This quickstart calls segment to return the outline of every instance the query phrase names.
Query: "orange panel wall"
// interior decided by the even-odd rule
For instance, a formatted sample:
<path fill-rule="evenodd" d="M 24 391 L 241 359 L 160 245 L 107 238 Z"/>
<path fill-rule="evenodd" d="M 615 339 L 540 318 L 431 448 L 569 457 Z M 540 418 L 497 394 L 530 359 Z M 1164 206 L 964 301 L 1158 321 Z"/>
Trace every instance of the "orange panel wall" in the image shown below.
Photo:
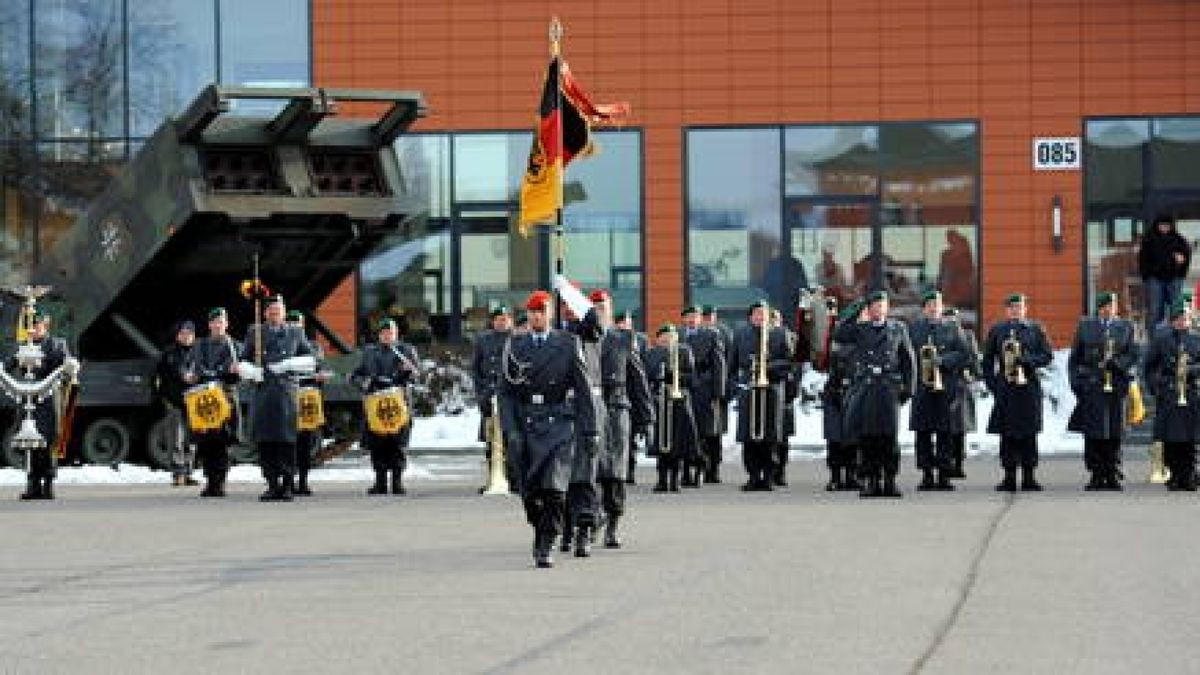
<path fill-rule="evenodd" d="M 425 91 L 433 112 L 421 129 L 529 129 L 547 53 L 546 33 L 549 17 L 557 13 L 567 28 L 564 49 L 574 71 L 599 100 L 630 100 L 644 134 L 646 297 L 649 324 L 674 316 L 683 299 L 683 244 L 682 127 L 694 124 L 804 123 L 972 118 L 981 123 L 981 255 L 984 320 L 999 318 L 1001 298 L 1016 289 L 1032 294 L 1032 312 L 1049 323 L 1054 341 L 1064 343 L 1083 304 L 1082 174 L 1033 172 L 1030 145 L 1034 136 L 1080 136 L 1086 115 L 1200 113 L 1200 3 L 1171 0 L 566 0 L 314 0 L 314 84 L 323 86 L 416 88 Z M 1066 246 L 1057 254 L 1050 244 L 1050 202 L 1055 193 L 1063 196 Z M 331 301 L 330 311 L 354 296 L 348 289 Z"/>

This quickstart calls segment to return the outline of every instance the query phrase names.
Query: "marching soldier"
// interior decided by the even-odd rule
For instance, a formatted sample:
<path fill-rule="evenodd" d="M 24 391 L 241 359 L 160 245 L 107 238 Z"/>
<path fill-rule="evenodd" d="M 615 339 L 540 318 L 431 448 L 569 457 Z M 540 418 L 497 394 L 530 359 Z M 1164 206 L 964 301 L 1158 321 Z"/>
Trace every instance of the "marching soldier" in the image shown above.
<path fill-rule="evenodd" d="M 635 349 L 644 363 L 648 348 L 648 342 L 646 334 L 635 329 L 633 311 L 627 309 L 618 312 L 615 318 L 615 324 L 618 329 L 630 331 L 633 335 Z M 639 430 L 631 427 L 631 435 L 629 441 L 629 448 L 627 469 L 625 481 L 627 485 L 636 485 L 637 441 Z M 644 439 L 649 441 L 649 436 Z"/>
<path fill-rule="evenodd" d="M 1072 390 L 1076 397 L 1076 406 L 1068 423 L 1068 429 L 1082 433 L 1085 439 L 1084 460 L 1091 477 L 1086 490 L 1119 490 L 1120 447 L 1125 425 L 1125 408 L 1132 376 L 1132 370 L 1139 360 L 1139 351 L 1134 339 L 1133 323 L 1118 317 L 1118 301 L 1115 293 L 1105 292 L 1097 295 L 1097 316 L 1083 318 L 1077 327 L 1068 362 L 1068 372 Z"/>
<path fill-rule="evenodd" d="M 910 430 L 914 431 L 917 464 L 923 475 L 917 490 L 954 490 L 950 480 L 954 466 L 954 448 L 953 435 L 962 425 L 959 389 L 962 385 L 961 373 L 970 360 L 969 348 L 958 325 L 944 319 L 942 297 L 940 291 L 929 291 L 923 295 L 922 314 L 909 328 L 911 342 L 918 355 L 919 373 L 910 415 Z"/>
<path fill-rule="evenodd" d="M 540 568 L 553 567 L 551 551 L 557 535 L 569 536 L 569 531 L 564 531 L 565 492 L 571 479 L 573 459 L 578 438 L 594 454 L 598 452 L 597 415 L 578 337 L 564 331 L 552 330 L 553 308 L 550 293 L 536 290 L 526 301 L 530 332 L 511 335 L 498 389 L 501 418 L 506 437 L 507 458 L 514 486 L 521 495 L 527 520 L 534 530 L 533 555 L 535 565 Z"/>
<path fill-rule="evenodd" d="M 1037 437 L 1042 428 L 1042 391 L 1037 370 L 1050 364 L 1053 358 L 1051 344 L 1040 324 L 1027 320 L 1027 299 L 1020 293 L 1009 296 L 1006 303 L 1007 319 L 992 326 L 986 339 L 982 359 L 983 376 L 995 400 L 987 430 L 1000 436 L 1000 457 L 1005 477 L 996 487 L 996 491 L 1017 491 L 1016 470 L 1019 465 L 1022 471 L 1021 491 L 1039 491 L 1043 489 L 1036 479 L 1036 467 L 1039 459 Z"/>
<path fill-rule="evenodd" d="M 742 489 L 746 491 L 770 491 L 773 466 L 772 453 L 777 444 L 786 441 L 784 412 L 785 398 L 785 381 L 793 365 L 786 337 L 782 330 L 770 329 L 767 302 L 761 299 L 751 305 L 748 312 L 749 322 L 734 334 L 732 355 L 727 364 L 730 380 L 727 390 L 738 391 L 738 419 L 737 440 L 743 444 L 743 460 L 749 479 Z"/>
<path fill-rule="evenodd" d="M 821 395 L 822 402 L 823 430 L 827 448 L 827 465 L 830 471 L 830 479 L 826 486 L 826 491 L 859 490 L 861 486 L 858 481 L 858 448 L 852 434 L 847 433 L 845 421 L 845 400 L 851 384 L 854 367 L 854 345 L 832 339 L 829 353 L 827 379 Z M 841 311 L 838 317 L 839 323 L 852 320 L 865 321 L 866 304 L 862 301 L 856 300 Z"/>
<path fill-rule="evenodd" d="M 297 411 L 296 396 L 297 385 L 293 373 L 311 372 L 315 367 L 310 345 L 300 330 L 285 324 L 286 307 L 281 295 L 268 298 L 264 312 L 264 322 L 250 327 L 243 344 L 238 374 L 255 383 L 252 402 L 251 435 L 256 444 L 267 489 L 260 497 L 260 501 L 291 501 L 296 464 Z"/>
<path fill-rule="evenodd" d="M 171 465 L 173 486 L 197 485 L 191 475 L 196 457 L 196 449 L 192 442 L 184 400 L 184 392 L 195 379 L 192 353 L 195 340 L 195 326 L 191 320 L 183 320 L 176 323 L 172 344 L 162 352 L 156 370 L 156 381 L 158 393 L 166 409 L 167 424 L 171 432 Z"/>
<path fill-rule="evenodd" d="M 727 370 L 724 345 L 720 333 L 703 325 L 699 306 L 689 306 L 683 310 L 683 341 L 690 349 L 695 361 L 695 371 L 690 389 L 690 398 L 699 444 L 694 473 L 686 468 L 683 485 L 697 487 L 702 482 L 715 482 L 717 470 L 715 464 L 721 441 L 722 431 L 722 412 Z"/>
<path fill-rule="evenodd" d="M 691 348 L 679 339 L 676 327 L 666 323 L 656 333 L 655 345 L 647 353 L 647 371 L 650 378 L 652 394 L 655 402 L 656 432 L 650 453 L 657 458 L 658 479 L 653 492 L 678 492 L 680 484 L 679 476 L 681 468 L 699 454 L 697 431 L 693 415 L 694 407 L 690 402 L 695 382 L 695 362 Z"/>
<path fill-rule="evenodd" d="M 407 461 L 405 451 L 410 439 L 413 421 L 409 386 L 419 373 L 419 361 L 415 348 L 399 339 L 399 330 L 395 319 L 385 318 L 378 324 L 377 341 L 364 347 L 361 362 L 352 375 L 352 379 L 364 393 L 369 395 L 394 389 L 394 395 L 402 397 L 404 406 L 410 412 L 407 421 L 397 433 L 378 433 L 372 430 L 369 423 L 364 425 L 362 442 L 369 451 L 375 475 L 375 482 L 367 491 L 367 495 L 387 495 L 389 486 L 389 473 L 391 493 L 395 495 L 407 494 L 402 479 Z"/>
<path fill-rule="evenodd" d="M 611 298 L 606 291 L 594 291 L 591 296 L 600 325 L 605 329 L 601 342 L 601 386 L 605 410 L 605 428 L 602 435 L 603 445 L 599 458 L 597 474 L 601 493 L 601 501 L 606 523 L 604 540 L 606 548 L 619 548 L 618 524 L 625 511 L 625 481 L 629 455 L 632 451 L 630 440 L 634 434 L 648 436 L 654 415 L 646 372 L 641 356 L 635 346 L 634 332 L 611 327 Z"/>
<path fill-rule="evenodd" d="M 966 444 L 966 434 L 975 431 L 977 427 L 974 390 L 982 374 L 978 344 L 974 332 L 963 327 L 960 320 L 958 308 L 946 307 L 943 311 L 943 318 L 959 330 L 968 349 L 968 359 L 965 367 L 953 376 L 958 380 L 958 415 L 953 426 L 952 439 L 952 451 L 953 463 L 949 478 L 954 479 L 966 478 L 964 467 Z"/>
<path fill-rule="evenodd" d="M 723 461 L 723 436 L 728 431 L 729 419 L 729 406 L 735 392 L 726 386 L 724 395 L 721 401 L 719 410 L 721 422 L 720 428 L 721 434 L 715 441 L 710 440 L 704 447 L 711 472 L 706 478 L 706 482 L 720 483 L 720 467 Z M 703 305 L 702 310 L 702 325 L 716 331 L 720 335 L 727 367 L 732 359 L 733 337 L 733 330 L 725 323 L 719 320 L 716 308 L 711 305 Z"/>
<path fill-rule="evenodd" d="M 312 496 L 308 480 L 313 463 L 321 449 L 323 438 L 320 429 L 298 429 L 296 446 L 297 462 L 297 475 L 293 494 L 297 496 Z M 305 333 L 305 322 L 303 313 L 298 310 L 289 310 L 286 315 L 286 323 L 300 330 L 308 342 L 317 366 L 313 372 L 300 374 L 296 380 L 300 388 L 311 388 L 319 391 L 331 377 L 331 373 L 321 367 L 324 356 L 323 349 L 317 341 Z"/>
<path fill-rule="evenodd" d="M 192 367 L 190 375 L 184 378 L 189 385 L 215 383 L 223 388 L 232 408 L 230 418 L 222 428 L 203 433 L 193 434 L 197 452 L 206 480 L 200 497 L 225 497 L 225 483 L 229 468 L 228 446 L 237 440 L 236 427 L 237 411 L 232 390 L 238 381 L 237 366 L 240 347 L 228 334 L 228 316 L 225 308 L 217 307 L 208 312 L 208 335 L 196 343 L 192 351 Z"/>
<path fill-rule="evenodd" d="M 1169 309 L 1169 324 L 1155 331 L 1144 363 L 1144 377 L 1151 392 L 1155 397 L 1154 440 L 1163 443 L 1163 458 L 1170 475 L 1167 486 L 1170 491 L 1195 491 L 1197 487 L 1195 475 L 1197 434 L 1200 423 L 1200 397 L 1197 393 L 1197 376 L 1200 371 L 1200 337 L 1191 328 L 1191 315 L 1186 302 L 1178 302 Z"/>
<path fill-rule="evenodd" d="M 59 438 L 61 422 L 55 408 L 57 394 L 38 402 L 32 415 L 38 431 L 46 443 L 45 447 L 28 451 L 27 482 L 26 491 L 19 496 L 20 500 L 54 500 L 53 483 L 56 476 L 56 448 Z M 33 370 L 34 379 L 42 381 L 71 357 L 65 340 L 49 334 L 51 320 L 48 314 L 38 312 L 33 315 L 28 339 L 41 347 L 43 357 L 38 367 Z M 8 370 L 14 373 L 19 371 L 14 353 L 9 359 Z M 18 408 L 17 424 L 23 417 L 24 411 Z"/>
<path fill-rule="evenodd" d="M 888 294 L 878 289 L 867 296 L 866 321 L 846 320 L 835 329 L 834 340 L 852 345 L 855 371 L 846 400 L 845 418 L 847 433 L 857 440 L 861 457 L 860 470 L 866 479 L 860 491 L 860 497 L 901 497 L 895 482 L 899 467 L 899 451 L 897 442 L 899 409 L 912 395 L 915 377 L 913 353 L 907 330 L 901 322 L 888 317 Z"/>
<path fill-rule="evenodd" d="M 795 402 L 800 393 L 800 373 L 797 368 L 797 364 L 793 362 L 787 372 L 785 381 L 784 428 L 784 438 L 773 447 L 773 466 L 771 479 L 774 486 L 787 487 L 786 470 L 790 453 L 789 440 L 796 432 Z M 777 309 L 771 309 L 771 329 L 783 331 L 786 339 L 788 352 L 795 357 L 799 341 L 797 334 L 783 323 L 782 313 Z"/>
<path fill-rule="evenodd" d="M 477 336 L 472 359 L 472 375 L 477 404 L 481 414 L 481 419 L 478 440 L 488 443 L 487 430 L 494 416 L 499 413 L 492 406 L 498 391 L 503 349 L 512 332 L 512 312 L 507 306 L 501 305 L 492 310 L 490 316 L 490 329 Z M 491 450 L 485 447 L 485 460 L 487 464 L 486 476 L 491 476 Z M 480 492 L 484 492 L 487 487 L 481 487 Z"/>

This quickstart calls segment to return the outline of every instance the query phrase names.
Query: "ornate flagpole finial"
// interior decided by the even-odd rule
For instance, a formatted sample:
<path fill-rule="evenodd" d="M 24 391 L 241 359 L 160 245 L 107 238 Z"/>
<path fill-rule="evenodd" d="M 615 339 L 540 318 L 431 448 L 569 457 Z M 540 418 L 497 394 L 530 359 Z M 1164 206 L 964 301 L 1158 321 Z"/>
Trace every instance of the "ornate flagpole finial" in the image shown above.
<path fill-rule="evenodd" d="M 559 54 L 560 46 L 564 31 L 563 27 L 557 16 L 552 18 L 549 29 L 549 36 L 552 53 L 556 55 Z"/>

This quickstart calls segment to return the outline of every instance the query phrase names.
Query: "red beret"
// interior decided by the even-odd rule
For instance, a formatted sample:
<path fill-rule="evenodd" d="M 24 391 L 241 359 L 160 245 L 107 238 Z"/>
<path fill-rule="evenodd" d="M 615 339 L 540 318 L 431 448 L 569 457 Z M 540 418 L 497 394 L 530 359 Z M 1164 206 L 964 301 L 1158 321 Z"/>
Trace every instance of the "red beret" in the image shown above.
<path fill-rule="evenodd" d="M 544 311 L 550 303 L 552 295 L 548 292 L 543 290 L 535 290 L 526 300 L 525 306 L 526 310 Z"/>
<path fill-rule="evenodd" d="M 605 301 L 611 297 L 606 289 L 594 289 L 588 296 L 590 301 L 597 303 Z"/>

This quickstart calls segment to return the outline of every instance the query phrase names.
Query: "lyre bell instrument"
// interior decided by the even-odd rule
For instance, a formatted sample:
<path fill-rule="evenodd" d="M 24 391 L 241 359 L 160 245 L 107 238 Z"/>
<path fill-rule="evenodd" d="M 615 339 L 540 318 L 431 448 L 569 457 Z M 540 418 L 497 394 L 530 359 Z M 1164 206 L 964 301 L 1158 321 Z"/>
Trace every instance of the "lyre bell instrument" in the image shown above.
<path fill-rule="evenodd" d="M 1006 380 L 1016 386 L 1027 386 L 1027 380 L 1024 370 L 1020 363 L 1023 353 L 1023 348 L 1014 331 L 1010 330 L 1008 337 L 1002 342 L 1002 357 L 1003 373 Z"/>
<path fill-rule="evenodd" d="M 323 405 L 323 399 L 319 388 L 310 386 L 298 387 L 297 394 L 297 431 L 314 431 L 320 429 L 326 422 Z"/>
<path fill-rule="evenodd" d="M 506 471 L 506 451 L 502 426 L 500 420 L 500 412 L 498 396 L 494 395 L 490 398 L 492 414 L 486 420 L 485 429 L 488 451 L 488 464 L 487 481 L 482 493 L 486 495 L 506 495 L 510 493 L 510 487 Z"/>
<path fill-rule="evenodd" d="M 1104 344 L 1104 350 L 1101 365 L 1103 372 L 1103 381 L 1102 392 L 1111 394 L 1114 390 L 1110 365 L 1115 353 L 1115 340 L 1110 336 L 1106 336 Z"/>
<path fill-rule="evenodd" d="M 769 308 L 764 308 L 762 324 L 759 328 L 759 337 L 758 346 L 751 365 L 752 382 L 748 397 L 749 437 L 751 441 L 763 441 L 767 436 L 769 417 L 768 403 L 769 399 L 768 358 L 769 342 Z"/>
<path fill-rule="evenodd" d="M 940 370 L 937 365 L 938 353 L 937 347 L 933 342 L 933 338 L 930 334 L 925 344 L 920 347 L 920 363 L 922 384 L 935 392 L 940 392 L 944 390 L 944 386 Z"/>
<path fill-rule="evenodd" d="M 1181 345 L 1177 355 L 1175 369 L 1175 384 L 1177 392 L 1177 399 L 1176 403 L 1178 407 L 1186 407 L 1188 404 L 1187 398 L 1188 378 L 1188 373 L 1190 362 L 1190 357 L 1187 351 Z"/>
<path fill-rule="evenodd" d="M 208 382 L 191 387 L 185 391 L 183 396 L 189 429 L 194 433 L 201 434 L 220 431 L 232 417 L 232 407 L 223 386 L 216 382 Z"/>
<path fill-rule="evenodd" d="M 409 422 L 410 417 L 407 401 L 401 388 L 395 387 L 391 387 L 366 395 L 363 402 L 368 429 L 371 433 L 381 436 L 390 436 L 398 434 Z"/>

